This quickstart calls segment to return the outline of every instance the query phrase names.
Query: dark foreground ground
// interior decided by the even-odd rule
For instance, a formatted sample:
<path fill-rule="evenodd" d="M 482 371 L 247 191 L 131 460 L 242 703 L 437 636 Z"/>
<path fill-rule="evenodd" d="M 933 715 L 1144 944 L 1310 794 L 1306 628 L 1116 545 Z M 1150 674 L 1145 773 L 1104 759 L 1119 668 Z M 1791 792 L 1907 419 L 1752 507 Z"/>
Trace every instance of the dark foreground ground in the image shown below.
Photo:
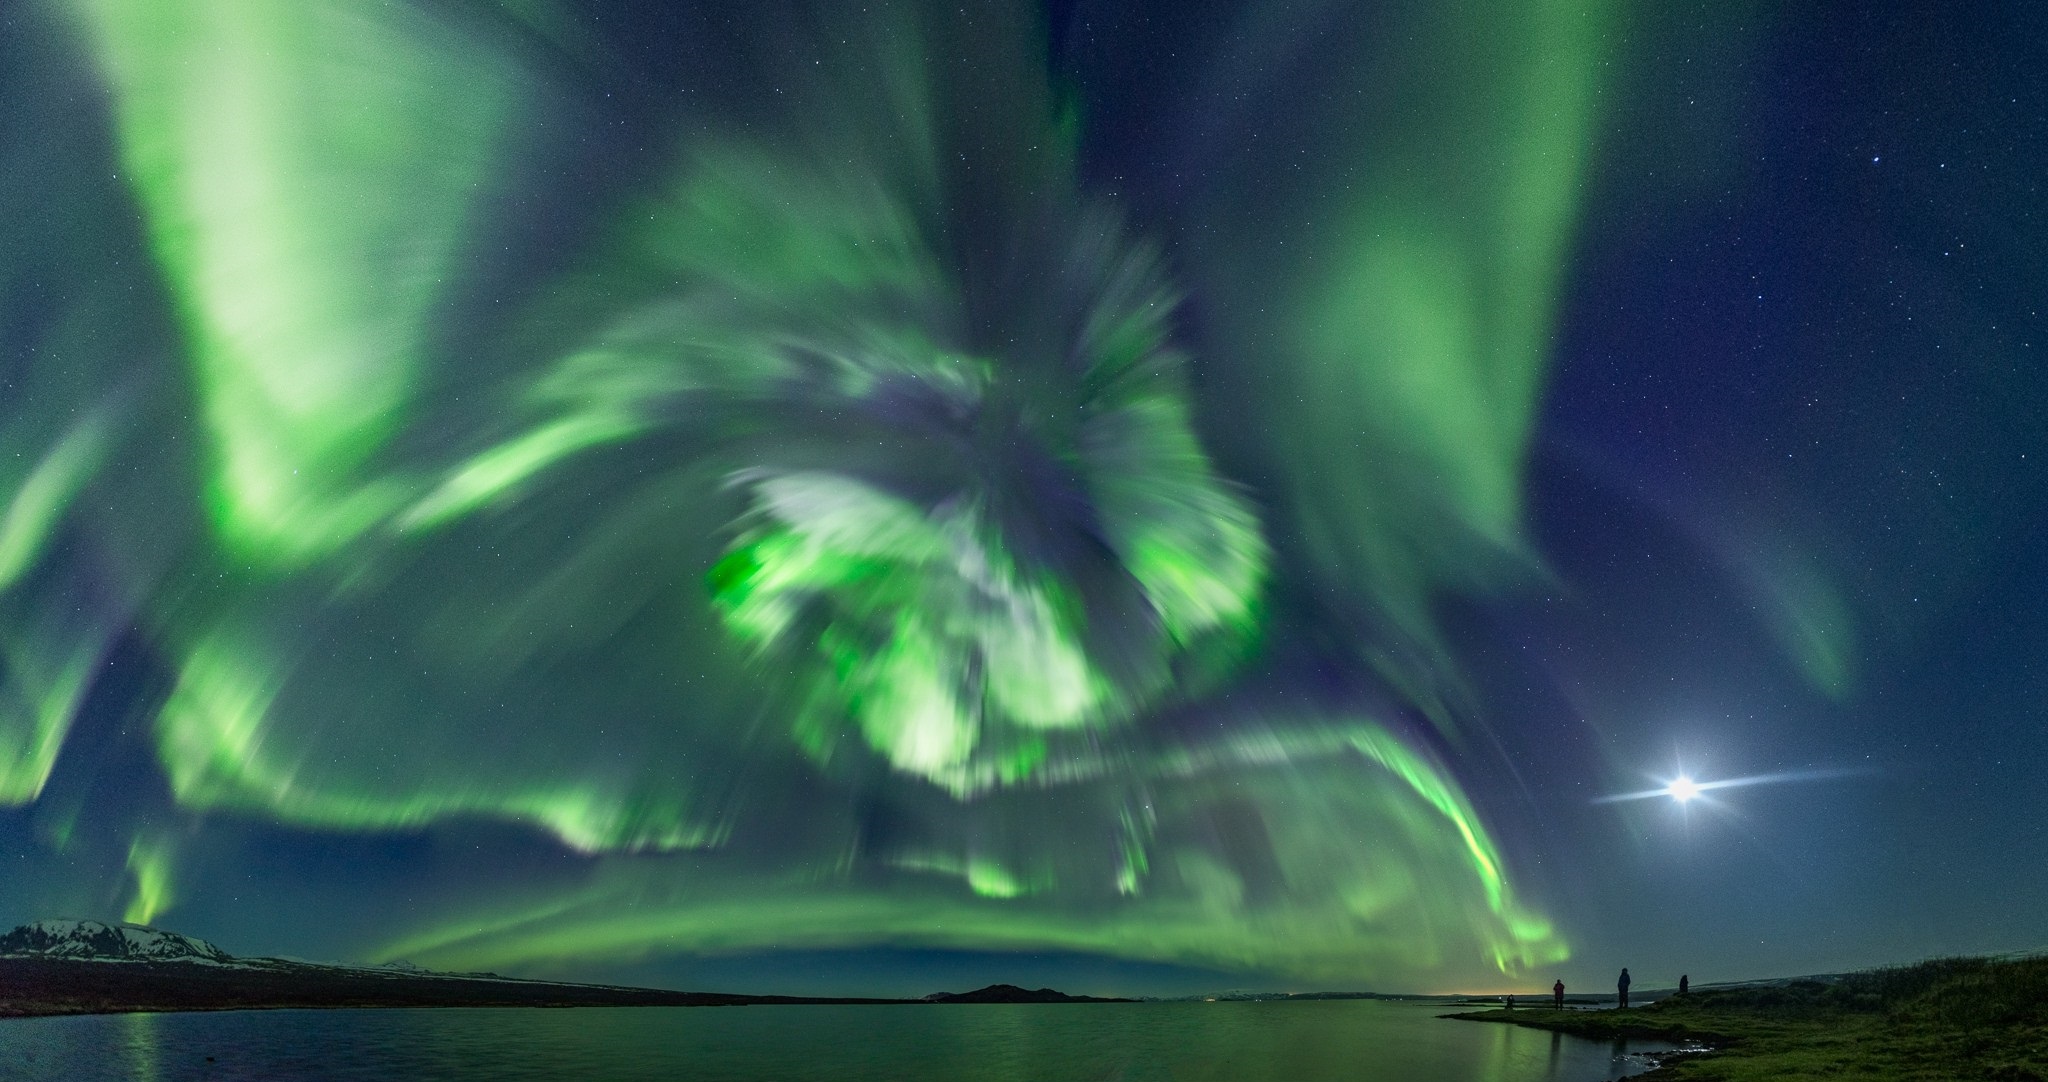
<path fill-rule="evenodd" d="M 1634 1037 L 1711 1045 L 1709 1052 L 1676 1056 L 1640 1079 L 1650 1082 L 1806 1082 L 1810 1080 L 1864 1079 L 1930 1082 L 1967 1079 L 1988 1082 L 2048 1082 L 2048 956 L 2018 960 L 1946 959 L 1849 975 L 1837 983 L 1797 982 L 1779 987 L 1705 991 L 1664 999 L 1640 1009 L 1588 1011 L 1527 1009 L 1474 1012 L 1448 1017 L 1522 1025 L 1602 1039 Z"/>

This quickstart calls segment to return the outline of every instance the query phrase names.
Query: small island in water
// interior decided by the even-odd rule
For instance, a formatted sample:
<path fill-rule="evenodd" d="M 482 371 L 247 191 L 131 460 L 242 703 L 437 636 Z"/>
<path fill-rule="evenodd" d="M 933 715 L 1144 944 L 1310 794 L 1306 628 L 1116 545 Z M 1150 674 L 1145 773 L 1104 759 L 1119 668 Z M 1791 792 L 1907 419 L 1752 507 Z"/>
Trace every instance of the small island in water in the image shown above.
<path fill-rule="evenodd" d="M 1661 1039 L 1696 1049 L 1668 1057 L 1655 1071 L 1635 1077 L 1642 1082 L 1792 1082 L 1811 1079 L 1857 1078 L 1930 1082 L 1960 1079 L 2048 1082 L 2048 955 L 2013 958 L 1952 958 L 1840 975 L 1703 988 L 1627 1010 L 1498 1009 L 1445 1016 L 1458 1019 L 1507 1023 L 1599 1039 Z"/>
<path fill-rule="evenodd" d="M 442 973 L 402 962 L 359 966 L 270 957 L 237 957 L 204 940 L 142 925 L 81 920 L 46 920 L 20 926 L 0 937 L 0 1017 L 232 1009 L 415 1007 L 730 1006 L 794 1004 L 1023 1003 L 1116 1002 L 1003 984 L 963 993 L 938 993 L 918 999 L 774 996 L 700 992 L 528 980 L 487 973 Z"/>

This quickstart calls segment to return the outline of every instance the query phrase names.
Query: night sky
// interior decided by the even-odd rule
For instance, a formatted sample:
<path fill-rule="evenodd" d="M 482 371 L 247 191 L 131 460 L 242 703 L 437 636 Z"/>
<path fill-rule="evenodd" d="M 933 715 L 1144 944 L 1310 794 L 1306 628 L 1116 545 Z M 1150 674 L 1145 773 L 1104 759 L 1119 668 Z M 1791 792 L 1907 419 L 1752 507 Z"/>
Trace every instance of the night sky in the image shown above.
<path fill-rule="evenodd" d="M 1510 1 L 1494 4 L 1072 0 L 1041 5 L 321 0 L 28 0 L 0 13 L 0 926 L 58 916 L 144 921 L 254 953 L 753 992 L 916 994 L 1001 981 L 1093 992 L 1606 989 L 1624 964 L 1642 989 L 2048 946 L 2048 423 L 2047 8 Z"/>

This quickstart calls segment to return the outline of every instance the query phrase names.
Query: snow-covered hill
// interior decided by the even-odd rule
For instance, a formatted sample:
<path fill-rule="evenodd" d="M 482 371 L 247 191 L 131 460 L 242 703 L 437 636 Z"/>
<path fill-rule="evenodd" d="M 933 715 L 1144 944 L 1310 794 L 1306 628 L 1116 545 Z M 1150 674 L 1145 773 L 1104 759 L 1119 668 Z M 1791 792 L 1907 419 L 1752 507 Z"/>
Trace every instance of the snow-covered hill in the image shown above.
<path fill-rule="evenodd" d="M 791 1001 L 762 997 L 527 980 L 484 973 L 438 973 L 401 960 L 372 965 L 325 963 L 270 957 L 235 957 L 204 940 L 139 924 L 67 919 L 36 921 L 0 935 L 0 1017 L 138 1010 L 150 1011 L 296 1007 L 559 1006 L 679 1006 Z M 1 1066 L 0 1076 L 13 1077 Z"/>
<path fill-rule="evenodd" d="M 91 962 L 174 962 L 272 972 L 343 972 L 376 977 L 451 980 L 510 980 L 491 973 L 448 973 L 426 969 L 405 960 L 369 965 L 274 957 L 237 957 L 202 939 L 138 924 L 57 918 L 21 925 L 0 936 L 0 958 L 41 958 Z"/>
<path fill-rule="evenodd" d="M 120 961 L 179 961 L 233 964 L 233 957 L 207 941 L 138 924 L 111 924 L 90 920 L 45 920 L 19 926 L 0 936 L 0 955 L 22 955 L 85 960 Z"/>

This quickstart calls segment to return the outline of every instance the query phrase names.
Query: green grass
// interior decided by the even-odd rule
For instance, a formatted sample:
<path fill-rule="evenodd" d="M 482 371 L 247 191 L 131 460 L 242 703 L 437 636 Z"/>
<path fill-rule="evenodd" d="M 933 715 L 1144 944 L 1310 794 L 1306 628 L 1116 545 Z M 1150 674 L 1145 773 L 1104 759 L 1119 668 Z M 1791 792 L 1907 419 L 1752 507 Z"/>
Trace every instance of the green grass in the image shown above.
<path fill-rule="evenodd" d="M 1624 1011 L 1493 1010 L 1454 1017 L 1525 1025 L 1603 1039 L 1626 1037 L 1701 1042 L 1715 1046 L 1713 1053 L 1676 1060 L 1641 1078 L 1661 1082 L 1798 1082 L 1809 1080 L 1878 1079 L 1923 1082 L 1965 1079 L 1992 1082 L 2048 1082 L 2048 956 L 2016 960 L 1954 958 L 1852 974 L 1835 984 L 1808 981 L 1767 988 L 1701 991 Z"/>

